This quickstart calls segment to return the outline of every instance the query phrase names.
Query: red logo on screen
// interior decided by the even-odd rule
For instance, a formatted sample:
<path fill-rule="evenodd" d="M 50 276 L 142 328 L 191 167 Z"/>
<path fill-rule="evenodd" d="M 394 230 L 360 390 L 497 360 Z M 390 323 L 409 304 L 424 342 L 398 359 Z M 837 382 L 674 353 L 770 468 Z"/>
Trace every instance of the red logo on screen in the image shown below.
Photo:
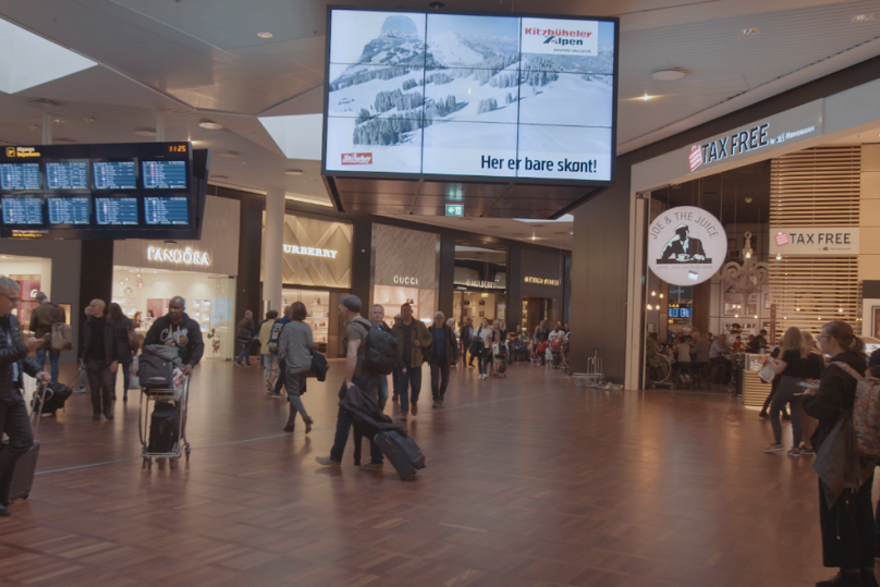
<path fill-rule="evenodd" d="M 372 153 L 343 153 L 341 156 L 341 165 L 368 165 L 372 164 Z"/>

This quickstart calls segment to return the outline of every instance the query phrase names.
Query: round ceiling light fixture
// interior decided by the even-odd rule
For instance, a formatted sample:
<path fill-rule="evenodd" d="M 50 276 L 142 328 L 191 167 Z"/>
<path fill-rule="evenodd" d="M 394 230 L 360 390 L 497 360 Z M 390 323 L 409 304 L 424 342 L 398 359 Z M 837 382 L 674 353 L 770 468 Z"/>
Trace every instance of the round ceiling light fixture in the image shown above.
<path fill-rule="evenodd" d="M 741 36 L 747 36 L 754 35 L 759 33 L 759 29 L 755 28 L 747 28 L 739 30 L 739 34 Z"/>
<path fill-rule="evenodd" d="M 296 169 L 290 168 L 292 169 L 285 169 L 284 173 L 287 175 L 294 176 L 299 176 L 303 175 L 304 171 L 300 169 Z"/>
<path fill-rule="evenodd" d="M 754 200 L 752 199 L 754 198 L 748 197 L 745 198 L 745 203 L 749 204 L 750 203 Z"/>
<path fill-rule="evenodd" d="M 682 79 L 686 74 L 685 72 L 679 69 L 669 69 L 667 70 L 660 70 L 653 73 L 652 76 L 653 79 L 659 81 L 676 81 Z"/>
<path fill-rule="evenodd" d="M 264 32 L 259 32 L 258 31 L 257 36 L 264 39 L 269 39 L 273 37 L 273 35 L 271 32 L 263 31 Z"/>
<path fill-rule="evenodd" d="M 147 127 L 143 127 L 134 129 L 134 134 L 139 136 L 150 137 L 155 137 L 157 133 L 155 128 Z"/>
<path fill-rule="evenodd" d="M 227 150 L 223 150 L 225 151 L 220 151 L 217 153 L 219 157 L 224 158 L 232 159 L 233 158 L 237 158 L 240 154 L 239 152 L 235 151 Z"/>
<path fill-rule="evenodd" d="M 209 130 L 219 130 L 223 129 L 223 126 L 209 119 L 204 118 L 199 121 L 199 127 Z"/>

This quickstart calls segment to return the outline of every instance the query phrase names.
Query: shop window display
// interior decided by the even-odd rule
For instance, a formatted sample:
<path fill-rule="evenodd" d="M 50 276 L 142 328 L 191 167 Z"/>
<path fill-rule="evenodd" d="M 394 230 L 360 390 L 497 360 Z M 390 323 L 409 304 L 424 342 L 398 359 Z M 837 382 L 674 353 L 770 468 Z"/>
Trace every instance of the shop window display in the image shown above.
<path fill-rule="evenodd" d="M 308 315 L 305 321 L 311 327 L 316 349 L 326 355 L 330 336 L 330 292 L 326 291 L 296 290 L 290 290 L 284 289 L 282 293 L 282 304 L 284 308 L 297 301 L 302 302 L 306 307 Z"/>
<path fill-rule="evenodd" d="M 409 303 L 412 307 L 414 317 L 426 323 L 431 323 L 436 309 L 436 294 L 434 290 L 403 287 L 376 285 L 374 289 L 373 298 L 375 304 L 382 305 L 385 309 L 385 322 L 392 328 L 394 324 L 394 316 L 400 313 L 400 307 L 405 303 Z"/>

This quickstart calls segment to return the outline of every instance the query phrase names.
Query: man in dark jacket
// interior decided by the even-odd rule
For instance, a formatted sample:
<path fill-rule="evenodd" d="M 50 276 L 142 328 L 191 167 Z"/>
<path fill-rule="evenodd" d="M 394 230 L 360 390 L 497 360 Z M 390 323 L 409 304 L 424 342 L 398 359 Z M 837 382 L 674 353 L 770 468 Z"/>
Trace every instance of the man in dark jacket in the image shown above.
<path fill-rule="evenodd" d="M 422 376 L 422 365 L 428 357 L 426 353 L 431 344 L 432 340 L 424 323 L 414 317 L 412 308 L 410 304 L 406 303 L 401 306 L 402 320 L 394 325 L 392 332 L 398 343 L 399 358 L 403 361 L 407 372 L 400 374 L 400 396 L 401 418 L 406 418 L 411 405 L 412 416 L 416 416 L 418 411 L 417 405 L 421 388 Z"/>
<path fill-rule="evenodd" d="M 113 322 L 105 314 L 105 302 L 99 299 L 95 299 L 90 302 L 91 314 L 83 328 L 83 343 L 79 349 L 79 358 L 84 364 L 89 384 L 93 409 L 93 420 L 99 420 L 102 412 L 107 420 L 114 419 L 113 410 L 115 399 L 115 374 L 118 368 L 118 353 Z"/>
<path fill-rule="evenodd" d="M 449 380 L 450 366 L 455 365 L 458 359 L 458 346 L 454 332 L 450 326 L 446 324 L 444 313 L 438 311 L 434 317 L 434 323 L 428 329 L 432 339 L 431 347 L 429 351 L 433 402 L 433 407 L 438 409 L 442 405 Z"/>
<path fill-rule="evenodd" d="M 254 313 L 249 310 L 247 310 L 235 330 L 235 341 L 241 345 L 241 351 L 234 363 L 240 367 L 244 367 L 241 362 L 247 359 L 247 366 L 251 367 L 251 359 L 250 355 L 251 347 L 251 342 L 254 338 L 254 333 L 256 330 L 256 326 L 254 326 Z"/>
<path fill-rule="evenodd" d="M 41 346 L 43 339 L 31 338 L 25 343 L 21 342 L 21 334 L 18 320 L 11 312 L 20 302 L 20 285 L 10 278 L 3 275 L 0 279 L 0 436 L 5 433 L 10 441 L 0 449 L 0 480 L 4 477 L 14 465 L 15 461 L 30 449 L 34 441 L 26 404 L 22 393 L 24 372 L 43 382 L 47 382 L 50 378 L 28 354 Z M 0 516 L 10 516 L 10 511 L 0 504 Z"/>
<path fill-rule="evenodd" d="M 45 293 L 39 291 L 34 298 L 41 304 L 31 312 L 29 328 L 34 334 L 34 338 L 46 340 L 36 352 L 36 362 L 44 369 L 47 356 L 50 362 L 51 379 L 53 383 L 58 383 L 60 350 L 52 349 L 51 340 L 47 335 L 51 335 L 52 325 L 57 322 L 65 322 L 65 314 L 64 309 L 51 303 Z"/>
<path fill-rule="evenodd" d="M 170 300 L 167 315 L 157 318 L 153 323 L 144 340 L 144 346 L 157 344 L 162 345 L 176 347 L 184 367 L 183 371 L 188 377 L 192 374 L 194 368 L 200 361 L 204 353 L 204 344 L 199 324 L 185 313 L 185 300 L 179 295 Z"/>

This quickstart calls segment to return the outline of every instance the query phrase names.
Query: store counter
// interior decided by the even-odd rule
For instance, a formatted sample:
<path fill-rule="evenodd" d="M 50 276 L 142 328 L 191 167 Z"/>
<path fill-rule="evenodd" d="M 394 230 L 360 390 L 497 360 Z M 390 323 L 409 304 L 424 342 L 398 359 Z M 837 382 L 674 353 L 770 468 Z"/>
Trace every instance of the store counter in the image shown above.
<path fill-rule="evenodd" d="M 742 401 L 746 407 L 763 407 L 764 402 L 771 390 L 771 385 L 765 382 L 759 378 L 758 373 L 766 360 L 771 356 L 768 354 L 745 354 L 740 380 Z"/>

